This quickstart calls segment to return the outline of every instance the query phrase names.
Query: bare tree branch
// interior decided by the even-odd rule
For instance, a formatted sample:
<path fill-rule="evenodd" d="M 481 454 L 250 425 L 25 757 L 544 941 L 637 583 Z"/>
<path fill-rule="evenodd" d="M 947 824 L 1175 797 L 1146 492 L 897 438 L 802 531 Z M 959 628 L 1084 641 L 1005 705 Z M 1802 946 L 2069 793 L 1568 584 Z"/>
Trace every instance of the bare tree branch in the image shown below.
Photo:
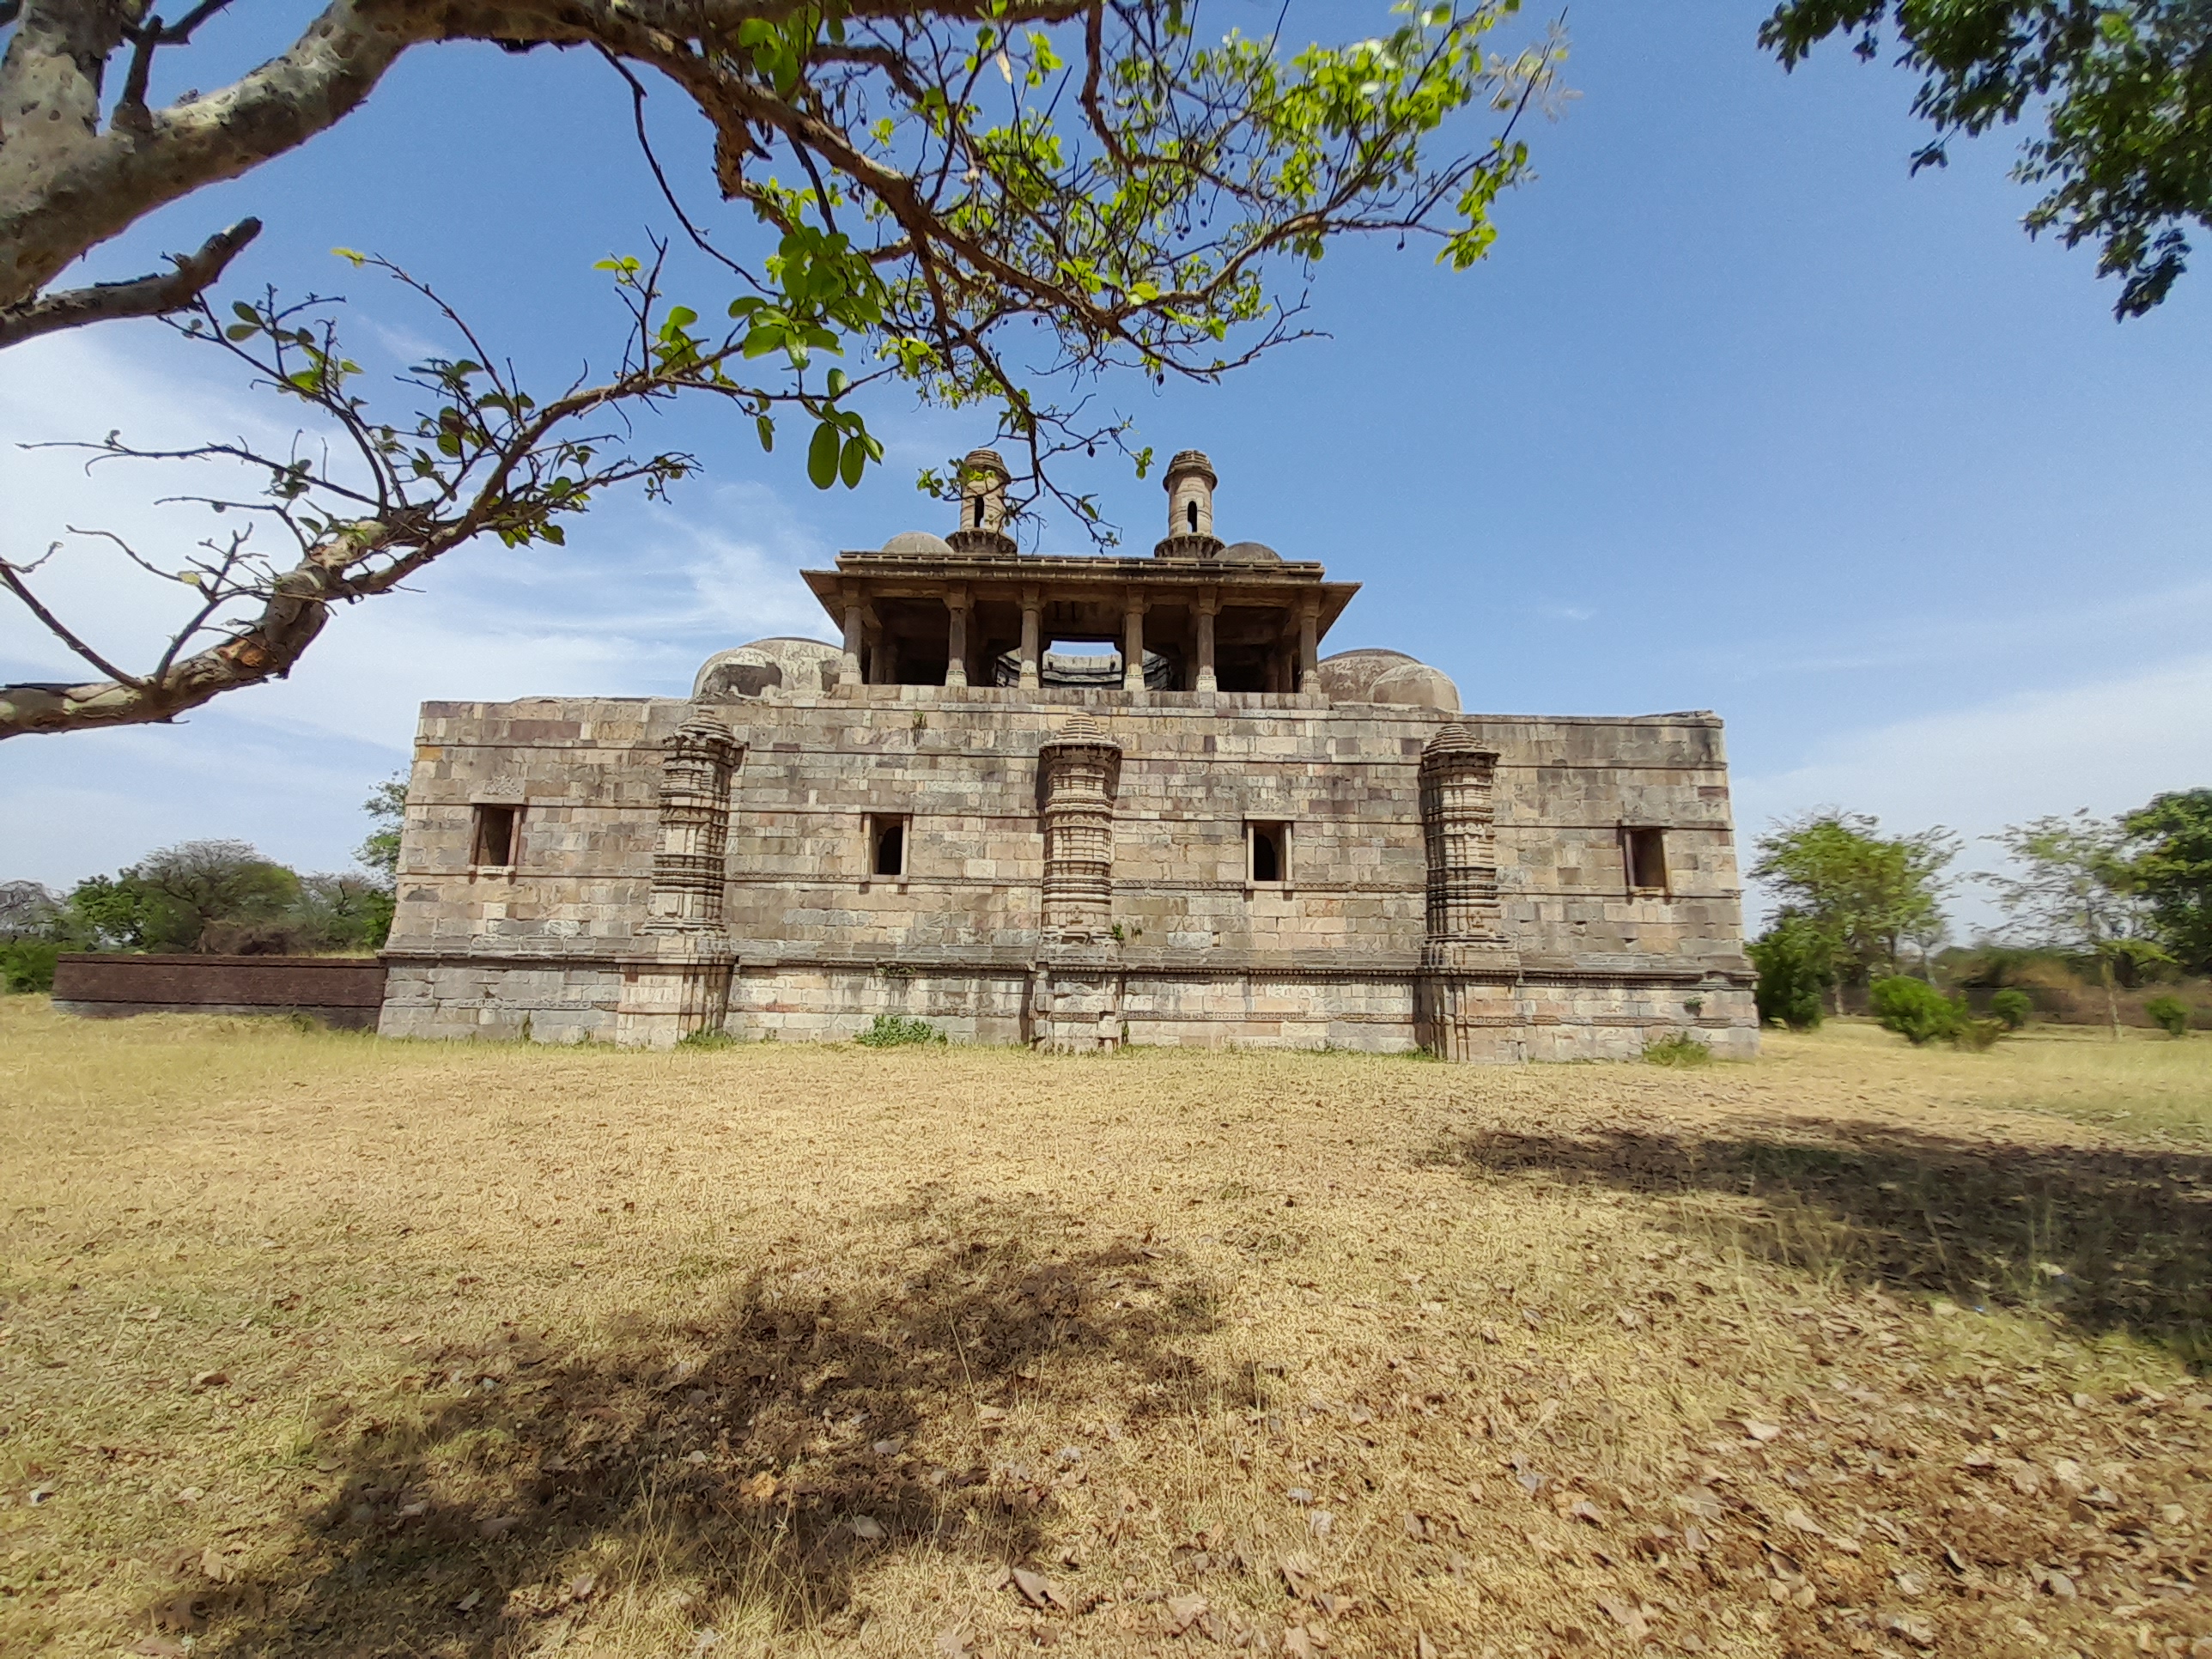
<path fill-rule="evenodd" d="M 234 257 L 257 236 L 262 228 L 259 219 L 248 217 L 210 238 L 194 254 L 172 256 L 175 269 L 127 281 L 99 284 L 44 295 L 23 306 L 0 310 L 0 349 L 43 334 L 94 322 L 167 314 L 187 307 L 222 276 Z"/>

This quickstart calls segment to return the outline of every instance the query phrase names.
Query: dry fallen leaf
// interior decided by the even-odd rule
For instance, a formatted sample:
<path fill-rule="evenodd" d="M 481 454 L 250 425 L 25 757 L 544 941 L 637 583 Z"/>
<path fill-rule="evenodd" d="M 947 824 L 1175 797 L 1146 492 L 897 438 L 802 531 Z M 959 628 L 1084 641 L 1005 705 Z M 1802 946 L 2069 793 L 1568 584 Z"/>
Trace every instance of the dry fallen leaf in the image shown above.
<path fill-rule="evenodd" d="M 1439 1650 L 1425 1632 L 1417 1630 L 1415 1633 L 1414 1651 L 1414 1659 L 1439 1659 Z"/>
<path fill-rule="evenodd" d="M 1780 1426 L 1753 1419 L 1742 1419 L 1742 1425 L 1747 1437 L 1760 1443 L 1769 1443 L 1779 1437 L 1783 1431 Z"/>
<path fill-rule="evenodd" d="M 227 1372 L 220 1370 L 210 1370 L 197 1375 L 192 1380 L 192 1388 L 198 1389 L 227 1386 L 230 1380 Z"/>
<path fill-rule="evenodd" d="M 1301 1600 L 1306 1595 L 1312 1569 L 1310 1563 L 1299 1556 L 1283 1559 L 1277 1565 L 1289 1595 Z"/>
<path fill-rule="evenodd" d="M 1165 1604 L 1169 1634 L 1182 1636 L 1210 1611 L 1210 1605 L 1205 1597 L 1194 1594 L 1170 1599 Z"/>
<path fill-rule="evenodd" d="M 1011 1570 L 1012 1581 L 1017 1590 L 1032 1607 L 1070 1610 L 1071 1603 L 1054 1582 L 1046 1577 L 1017 1567 Z"/>
<path fill-rule="evenodd" d="M 1936 1633 L 1932 1624 L 1924 1620 L 1900 1615 L 1892 1615 L 1882 1619 L 1881 1625 L 1884 1629 L 1901 1636 L 1921 1648 L 1932 1648 L 1936 1642 Z"/>
<path fill-rule="evenodd" d="M 771 1472 L 761 1471 L 740 1484 L 740 1494 L 747 1503 L 763 1505 L 775 1497 L 778 1485 L 776 1478 Z"/>
<path fill-rule="evenodd" d="M 1717 1522 L 1723 1518 L 1723 1507 L 1718 1498 L 1706 1487 L 1692 1487 L 1675 1496 L 1672 1501 L 1675 1507 L 1707 1522 Z"/>
<path fill-rule="evenodd" d="M 483 1601 L 483 1592 L 479 1589 L 471 1591 L 459 1600 L 456 1605 L 457 1610 L 465 1613 L 474 1610 Z"/>
<path fill-rule="evenodd" d="M 150 1633 L 135 1644 L 128 1651 L 134 1656 L 142 1656 L 145 1659 L 182 1659 L 188 1650 L 182 1643 L 172 1638 Z"/>
<path fill-rule="evenodd" d="M 568 1595 L 573 1601 L 586 1601 L 593 1595 L 596 1586 L 596 1575 L 587 1573 L 578 1576 L 571 1581 L 568 1588 Z"/>
<path fill-rule="evenodd" d="M 201 1554 L 198 1564 L 201 1571 L 210 1579 L 218 1583 L 229 1583 L 237 1578 L 238 1571 L 235 1564 L 227 1559 L 216 1546 L 210 1545 Z"/>
<path fill-rule="evenodd" d="M 1292 1626 L 1285 1630 L 1283 1639 L 1283 1651 L 1289 1659 L 1316 1659 L 1318 1650 L 1316 1643 L 1304 1626 Z"/>
<path fill-rule="evenodd" d="M 967 1632 L 957 1626 L 948 1627 L 939 1633 L 935 1642 L 938 1652 L 947 1659 L 962 1659 L 974 1651 L 973 1640 Z"/>
<path fill-rule="evenodd" d="M 1783 1518 L 1785 1524 L 1798 1531 L 1817 1538 L 1826 1539 L 1828 1535 L 1825 1528 L 1815 1520 L 1802 1510 L 1794 1508 L 1785 1511 Z"/>
<path fill-rule="evenodd" d="M 1623 1629 L 1632 1641 L 1641 1642 L 1649 1634 L 1649 1626 L 1638 1605 L 1618 1597 L 1601 1596 L 1598 1598 L 1598 1606 Z"/>
<path fill-rule="evenodd" d="M 521 1517 L 516 1515 L 507 1514 L 485 1518 L 477 1523 L 477 1530 L 480 1537 L 489 1540 L 502 1536 L 520 1524 Z"/>
<path fill-rule="evenodd" d="M 849 1526 L 855 1537 L 865 1541 L 875 1541 L 883 1540 L 888 1535 L 885 1528 L 874 1518 L 866 1516 L 856 1516 L 850 1520 Z"/>

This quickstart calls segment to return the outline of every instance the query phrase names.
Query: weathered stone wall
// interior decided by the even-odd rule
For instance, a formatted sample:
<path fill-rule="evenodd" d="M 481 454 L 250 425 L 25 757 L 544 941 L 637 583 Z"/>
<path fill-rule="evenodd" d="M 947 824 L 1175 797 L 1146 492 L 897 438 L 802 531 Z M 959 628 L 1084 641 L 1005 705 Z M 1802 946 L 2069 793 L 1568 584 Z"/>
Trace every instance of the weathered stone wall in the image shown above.
<path fill-rule="evenodd" d="M 533 1037 L 673 1041 L 699 991 L 655 990 L 655 943 L 646 935 L 663 744 L 696 712 L 723 720 L 746 751 L 732 786 L 724 923 L 732 955 L 723 1024 L 739 1036 L 844 1036 L 883 1012 L 915 1013 L 962 1039 L 1069 1042 L 1240 1042 L 1388 1049 L 1414 1047 L 1426 871 L 1419 785 L 1421 750 L 1449 715 L 1424 708 L 1328 703 L 1320 695 L 1121 693 L 848 685 L 716 702 L 586 699 L 425 705 L 410 788 L 384 1030 L 393 1035 L 516 1034 L 526 1012 Z M 1499 1057 L 1636 1053 L 1650 1030 L 1696 1025 L 1726 1048 L 1755 1042 L 1743 985 L 1738 886 L 1719 722 L 1707 715 L 1635 720 L 1462 716 L 1472 738 L 1497 754 L 1494 789 L 1499 915 L 1514 961 L 1484 1003 L 1501 1021 Z M 1122 751 L 1115 792 L 1111 917 L 1121 935 L 1074 960 L 1042 937 L 1039 749 L 1080 710 Z M 471 869 L 472 807 L 520 805 L 520 848 L 512 870 Z M 1630 891 L 1620 845 L 1625 824 L 1664 830 L 1669 886 L 1662 896 Z M 1247 823 L 1291 825 L 1285 880 L 1248 881 Z M 870 816 L 908 817 L 904 874 L 871 874 Z M 623 1024 L 623 998 L 660 1012 Z"/>
<path fill-rule="evenodd" d="M 84 1017 L 109 1018 L 163 1012 L 264 1015 L 301 1013 L 344 1030 L 374 1027 L 386 986 L 386 969 L 374 958 L 169 954 L 71 953 L 58 958 L 53 995 L 56 1008 Z"/>

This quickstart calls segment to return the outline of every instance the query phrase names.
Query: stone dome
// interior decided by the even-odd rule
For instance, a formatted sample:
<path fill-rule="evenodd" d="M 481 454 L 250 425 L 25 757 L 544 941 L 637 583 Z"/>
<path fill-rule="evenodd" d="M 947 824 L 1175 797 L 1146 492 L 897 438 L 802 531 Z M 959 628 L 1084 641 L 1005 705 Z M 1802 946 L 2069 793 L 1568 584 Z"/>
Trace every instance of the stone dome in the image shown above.
<path fill-rule="evenodd" d="M 894 535 L 884 545 L 881 551 L 886 554 L 921 556 L 948 556 L 954 551 L 944 538 L 927 532 L 909 531 Z"/>
<path fill-rule="evenodd" d="M 1403 653 L 1382 648 L 1364 648 L 1338 653 L 1317 662 L 1310 679 L 1311 686 L 1326 693 L 1334 702 L 1358 702 L 1425 707 L 1457 714 L 1461 707 L 1455 684 L 1440 671 Z"/>
<path fill-rule="evenodd" d="M 828 690 L 836 682 L 842 654 L 841 647 L 807 638 L 778 635 L 714 654 L 702 665 L 695 681 L 694 701 L 719 702 L 758 697 L 775 689 L 808 693 Z"/>
<path fill-rule="evenodd" d="M 1260 542 L 1247 540 L 1227 545 L 1217 556 L 1223 562 L 1265 563 L 1281 563 L 1280 556 L 1273 549 Z"/>

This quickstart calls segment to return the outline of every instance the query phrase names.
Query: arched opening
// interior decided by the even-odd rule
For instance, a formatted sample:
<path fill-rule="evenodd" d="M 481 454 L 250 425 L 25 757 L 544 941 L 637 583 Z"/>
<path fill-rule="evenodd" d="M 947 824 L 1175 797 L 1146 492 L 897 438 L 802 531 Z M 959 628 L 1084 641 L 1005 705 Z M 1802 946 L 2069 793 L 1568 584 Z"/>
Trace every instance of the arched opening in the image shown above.
<path fill-rule="evenodd" d="M 872 874 L 880 877 L 897 877 L 905 875 L 904 862 L 905 821 L 898 818 L 878 818 L 874 821 Z"/>
<path fill-rule="evenodd" d="M 973 514 L 973 527 L 979 529 L 984 527 L 985 519 L 985 496 L 979 493 L 973 497 L 974 507 Z"/>
<path fill-rule="evenodd" d="M 1195 499 L 1186 502 L 1186 514 L 1188 532 L 1194 534 L 1197 533 L 1199 527 L 1199 507 Z"/>
<path fill-rule="evenodd" d="M 1248 826 L 1249 842 L 1249 880 L 1255 883 L 1280 883 L 1287 880 L 1287 826 L 1279 823 L 1252 823 Z"/>

